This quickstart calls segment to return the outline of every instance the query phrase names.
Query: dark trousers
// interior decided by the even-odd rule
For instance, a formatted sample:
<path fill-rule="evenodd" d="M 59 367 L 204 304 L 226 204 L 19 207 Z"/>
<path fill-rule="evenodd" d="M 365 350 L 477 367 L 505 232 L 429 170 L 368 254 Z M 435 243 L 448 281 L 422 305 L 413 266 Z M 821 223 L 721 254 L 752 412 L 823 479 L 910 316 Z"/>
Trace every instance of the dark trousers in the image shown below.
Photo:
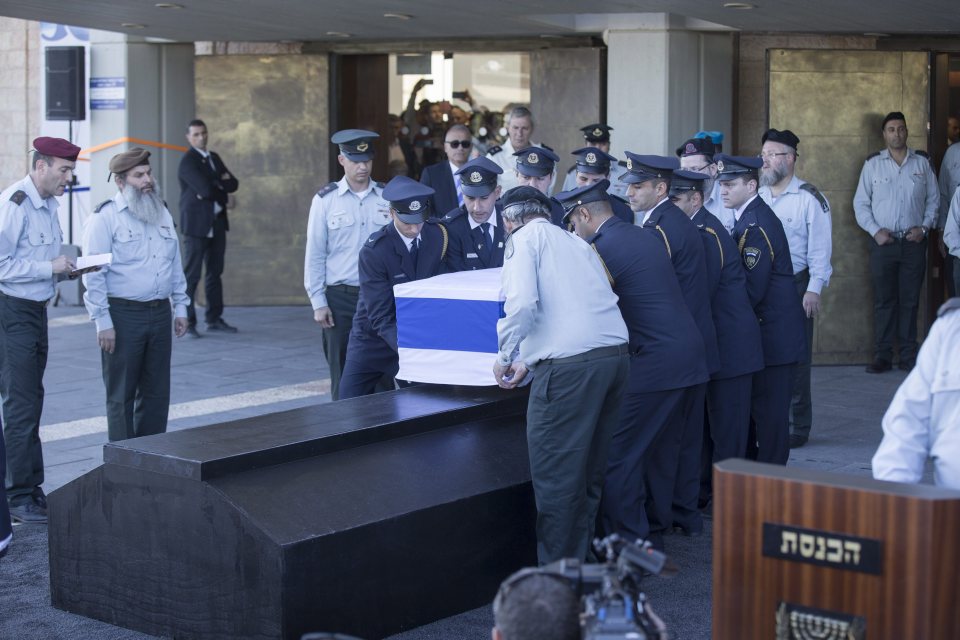
<path fill-rule="evenodd" d="M 110 298 L 110 313 L 116 332 L 116 344 L 114 353 L 101 352 L 103 378 L 106 389 L 106 408 L 109 440 L 114 441 L 166 432 L 170 395 L 170 371 L 172 340 L 172 313 L 169 301 L 161 300 L 146 303 Z"/>
<path fill-rule="evenodd" d="M 960 292 L 960 259 L 948 254 L 948 258 L 952 264 L 952 275 L 951 286 L 952 290 L 948 290 L 949 297 L 953 297 L 957 295 L 957 292 Z"/>
<path fill-rule="evenodd" d="M 672 524 L 681 527 L 690 533 L 702 531 L 703 526 L 698 504 L 700 489 L 701 463 L 705 417 L 705 400 L 707 383 L 689 387 L 684 401 L 682 423 L 682 429 L 674 439 L 675 456 L 673 466 L 665 464 L 669 458 L 665 456 L 660 457 L 651 468 L 651 472 L 659 466 L 663 474 L 671 474 L 673 478 L 672 507 Z"/>
<path fill-rule="evenodd" d="M 341 379 L 346 360 L 348 343 L 358 300 L 359 288 L 347 285 L 331 285 L 326 288 L 327 303 L 331 310 L 333 316 L 334 324 L 332 328 L 322 330 L 322 339 L 323 351 L 329 368 L 331 385 L 331 400 L 338 400 Z"/>
<path fill-rule="evenodd" d="M 889 362 L 893 361 L 893 345 L 895 336 L 899 346 L 899 358 L 901 362 L 912 363 L 916 358 L 918 349 L 917 338 L 917 313 L 920 293 L 926 268 L 926 253 L 927 241 L 925 237 L 920 243 L 901 240 L 881 246 L 871 242 L 870 266 L 874 292 L 875 357 Z"/>
<path fill-rule="evenodd" d="M 12 526 L 5 489 L 0 484 L 0 546 L 12 534 Z M 5 477 L 6 471 L 6 452 L 2 428 L 0 424 L 0 477 Z"/>
<path fill-rule="evenodd" d="M 5 487 L 9 505 L 14 506 L 29 502 L 34 493 L 42 494 L 40 486 L 44 481 L 44 467 L 39 427 L 44 397 L 43 379 L 48 353 L 47 317 L 46 304 L 0 295 L 0 387 L 6 455 Z"/>
<path fill-rule="evenodd" d="M 751 391 L 753 374 L 745 374 L 738 376 L 710 381 L 707 385 L 706 397 L 707 417 L 704 427 L 704 439 L 701 457 L 700 504 L 705 507 L 712 499 L 712 463 L 732 458 L 744 458 L 746 454 L 750 420 Z"/>
<path fill-rule="evenodd" d="M 602 510 L 602 521 L 605 534 L 618 533 L 629 539 L 647 538 L 652 530 L 648 517 L 647 504 L 649 495 L 654 492 L 667 495 L 667 501 L 672 499 L 673 483 L 648 489 L 647 468 L 652 457 L 659 455 L 657 446 L 665 433 L 679 431 L 686 388 L 652 392 L 629 392 L 625 395 L 619 424 L 613 435 L 604 487 Z"/>
<path fill-rule="evenodd" d="M 753 375 L 751 397 L 751 419 L 756 435 L 756 461 L 785 465 L 789 457 L 789 410 L 796 364 L 768 366 Z"/>
<path fill-rule="evenodd" d="M 576 356 L 538 363 L 531 386 L 527 412 L 527 435 L 532 481 L 537 509 L 538 559 L 541 565 L 565 558 L 586 559 L 601 499 L 611 437 L 618 424 L 623 394 L 626 385 L 629 367 L 626 344 L 620 346 L 595 349 Z"/>
<path fill-rule="evenodd" d="M 362 333 L 354 332 L 351 338 L 338 389 L 338 399 L 347 399 L 395 389 L 394 379 L 399 369 L 398 355 L 379 336 L 367 336 Z"/>
<path fill-rule="evenodd" d="M 206 301 L 205 322 L 211 323 L 221 319 L 223 311 L 223 293 L 221 277 L 224 269 L 224 260 L 226 244 L 225 220 L 222 214 L 214 218 L 212 238 L 189 236 L 184 236 L 184 268 L 186 283 L 186 293 L 190 300 L 188 308 L 188 321 L 191 326 L 197 323 L 194 300 L 204 263 L 206 267 L 204 281 L 204 289 Z"/>
<path fill-rule="evenodd" d="M 808 438 L 812 423 L 811 377 L 811 368 L 814 322 L 814 318 L 805 318 L 806 342 L 806 349 L 803 359 L 797 364 L 793 387 L 790 411 L 790 419 L 791 433 Z M 794 279 L 801 302 L 809 282 L 809 270 L 806 269 L 795 275 Z"/>

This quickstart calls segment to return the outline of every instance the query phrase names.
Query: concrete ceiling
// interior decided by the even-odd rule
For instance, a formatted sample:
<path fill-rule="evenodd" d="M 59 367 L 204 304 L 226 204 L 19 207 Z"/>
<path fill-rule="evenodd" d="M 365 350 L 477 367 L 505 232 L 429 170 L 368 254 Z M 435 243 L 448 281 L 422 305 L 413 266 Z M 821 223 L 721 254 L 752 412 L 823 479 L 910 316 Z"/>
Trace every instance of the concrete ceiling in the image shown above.
<path fill-rule="evenodd" d="M 672 25 L 701 29 L 724 28 L 755 32 L 806 32 L 810 33 L 946 35 L 960 33 L 960 13 L 954 0 L 747 0 L 754 9 L 724 8 L 725 0 L 485 0 L 467 2 L 451 0 L 172 0 L 168 3 L 146 0 L 0 0 L 0 15 L 182 41 L 335 41 L 348 34 L 351 41 L 380 41 L 573 35 L 600 33 L 607 27 L 644 26 L 643 13 L 672 15 Z M 407 20 L 383 17 L 390 13 L 411 16 Z M 171 3 L 180 8 L 160 8 Z M 140 29 L 121 24 L 143 25 Z"/>

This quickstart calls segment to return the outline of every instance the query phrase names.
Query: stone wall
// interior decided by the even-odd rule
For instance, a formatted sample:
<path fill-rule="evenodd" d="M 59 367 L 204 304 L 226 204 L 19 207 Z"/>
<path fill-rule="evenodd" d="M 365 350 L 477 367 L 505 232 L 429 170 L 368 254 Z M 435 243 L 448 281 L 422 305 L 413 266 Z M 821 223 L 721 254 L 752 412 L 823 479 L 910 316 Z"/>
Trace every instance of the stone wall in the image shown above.
<path fill-rule="evenodd" d="M 39 134 L 42 115 L 40 96 L 43 73 L 40 51 L 39 23 L 10 18 L 0 17 L 0 118 L 3 134 L 0 138 L 0 189 L 25 176 L 29 168 L 28 151 L 34 138 Z"/>
<path fill-rule="evenodd" d="M 195 58 L 197 116 L 205 121 L 210 133 L 210 148 L 218 152 L 239 181 L 239 189 L 232 198 L 229 210 L 230 227 L 224 277 L 225 305 L 279 305 L 308 303 L 303 286 L 303 264 L 308 213 L 312 196 L 325 184 L 328 173 L 329 121 L 329 64 L 327 55 L 200 55 Z"/>

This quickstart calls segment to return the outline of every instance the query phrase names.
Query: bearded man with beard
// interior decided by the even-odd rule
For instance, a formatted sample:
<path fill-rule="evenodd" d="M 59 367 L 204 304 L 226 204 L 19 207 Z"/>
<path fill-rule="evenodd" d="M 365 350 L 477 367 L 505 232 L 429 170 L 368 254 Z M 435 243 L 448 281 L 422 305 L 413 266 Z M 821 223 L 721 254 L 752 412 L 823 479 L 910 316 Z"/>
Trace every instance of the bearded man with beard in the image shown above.
<path fill-rule="evenodd" d="M 821 291 L 829 282 L 832 271 L 831 262 L 832 246 L 831 213 L 828 201 L 813 185 L 797 177 L 794 173 L 798 155 L 799 138 L 790 130 L 770 129 L 762 135 L 762 145 L 759 195 L 775 213 L 782 223 L 789 245 L 796 289 L 804 308 L 807 349 L 802 360 L 797 365 L 792 394 L 790 414 L 790 448 L 802 447 L 808 440 L 812 422 L 812 409 L 810 373 L 814 319 L 819 314 Z"/>
<path fill-rule="evenodd" d="M 109 440 L 113 441 L 165 432 L 170 399 L 171 315 L 176 336 L 181 337 L 188 331 L 187 308 L 189 304 L 177 235 L 172 218 L 157 191 L 158 186 L 148 161 L 150 153 L 142 148 L 134 148 L 112 157 L 109 167 L 119 191 L 114 197 L 100 204 L 86 225 L 83 246 L 84 255 L 112 253 L 112 262 L 100 271 L 86 274 L 84 301 L 91 318 L 96 324 L 98 341 L 101 348 L 102 372 L 106 390 L 106 404 Z"/>

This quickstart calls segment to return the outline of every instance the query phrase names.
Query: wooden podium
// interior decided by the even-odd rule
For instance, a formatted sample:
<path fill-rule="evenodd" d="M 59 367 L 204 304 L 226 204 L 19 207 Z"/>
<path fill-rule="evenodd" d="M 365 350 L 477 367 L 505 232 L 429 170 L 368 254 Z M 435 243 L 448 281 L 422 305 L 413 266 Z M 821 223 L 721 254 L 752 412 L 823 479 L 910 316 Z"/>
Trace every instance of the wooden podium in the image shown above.
<path fill-rule="evenodd" d="M 860 640 L 942 640 L 960 638 L 960 492 L 924 485 L 906 485 L 841 474 L 730 459 L 714 466 L 713 595 L 713 639 L 718 640 L 768 640 L 775 639 Z"/>

